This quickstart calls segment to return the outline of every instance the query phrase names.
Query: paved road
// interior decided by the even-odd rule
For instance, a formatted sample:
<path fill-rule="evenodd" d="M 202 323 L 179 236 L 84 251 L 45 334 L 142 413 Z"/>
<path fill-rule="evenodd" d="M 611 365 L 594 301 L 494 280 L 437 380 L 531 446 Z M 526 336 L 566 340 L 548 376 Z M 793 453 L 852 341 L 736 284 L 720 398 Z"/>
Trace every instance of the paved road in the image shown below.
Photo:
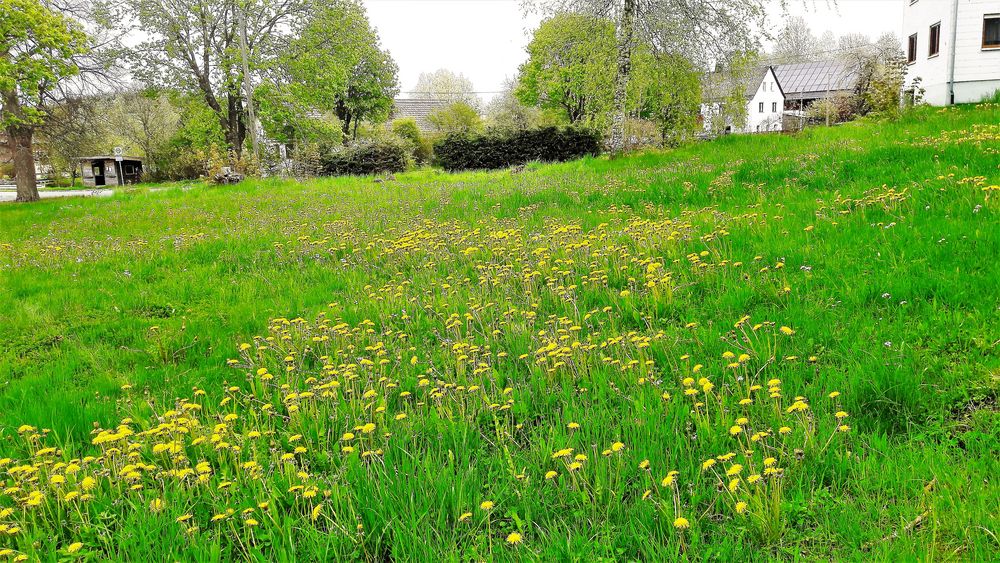
<path fill-rule="evenodd" d="M 111 196 L 114 191 L 107 189 L 100 190 L 39 190 L 40 196 L 43 199 L 69 197 L 90 197 L 94 196 L 103 197 Z M 7 202 L 14 201 L 16 197 L 16 191 L 1 190 L 0 193 L 0 202 Z"/>

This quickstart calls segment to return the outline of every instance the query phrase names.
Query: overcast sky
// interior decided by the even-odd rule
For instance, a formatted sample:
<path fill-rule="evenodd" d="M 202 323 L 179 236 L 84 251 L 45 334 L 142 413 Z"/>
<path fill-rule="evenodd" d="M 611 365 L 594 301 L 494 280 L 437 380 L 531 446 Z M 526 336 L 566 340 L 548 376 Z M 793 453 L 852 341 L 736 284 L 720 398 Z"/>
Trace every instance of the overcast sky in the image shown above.
<path fill-rule="evenodd" d="M 364 0 L 370 19 L 379 32 L 383 47 L 388 49 L 400 68 L 400 82 L 404 92 L 413 88 L 420 73 L 446 68 L 469 77 L 485 101 L 502 86 L 505 77 L 516 77 L 518 67 L 526 58 L 525 47 L 530 39 L 530 33 L 541 20 L 537 15 L 525 16 L 522 12 L 520 0 Z M 828 30 L 840 35 L 852 32 L 864 33 L 876 38 L 884 32 L 900 33 L 903 0 L 804 0 L 789 0 L 790 13 L 805 17 L 817 36 Z M 780 27 L 784 16 L 779 9 L 773 9 L 773 27 Z"/>

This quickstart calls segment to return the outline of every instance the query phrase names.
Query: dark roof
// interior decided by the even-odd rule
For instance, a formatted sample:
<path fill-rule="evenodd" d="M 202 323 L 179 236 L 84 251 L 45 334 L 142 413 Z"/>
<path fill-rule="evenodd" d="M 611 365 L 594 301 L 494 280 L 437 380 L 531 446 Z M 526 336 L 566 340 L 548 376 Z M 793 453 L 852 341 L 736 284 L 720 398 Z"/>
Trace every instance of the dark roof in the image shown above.
<path fill-rule="evenodd" d="M 398 98 L 394 100 L 394 108 L 390 119 L 409 118 L 414 119 L 421 130 L 428 130 L 432 127 L 430 123 L 427 119 L 428 115 L 453 103 L 453 100 L 431 99 L 422 99 Z"/>
<path fill-rule="evenodd" d="M 718 101 L 726 96 L 727 91 L 731 91 L 731 85 L 737 85 L 733 81 L 740 80 L 746 98 L 753 98 L 767 74 L 773 67 L 765 65 L 754 68 L 741 77 L 737 77 L 724 71 L 711 73 L 704 76 L 703 81 L 703 101 Z M 776 72 L 775 77 L 780 91 L 785 92 L 781 81 Z"/>
<path fill-rule="evenodd" d="M 825 98 L 828 94 L 832 95 L 847 92 L 853 92 L 858 80 L 858 74 L 855 68 L 843 61 L 829 60 L 825 61 L 777 65 L 775 71 L 788 100 Z"/>
<path fill-rule="evenodd" d="M 74 157 L 78 160 L 115 160 L 117 156 L 113 155 L 98 155 L 94 156 Z M 143 157 L 134 156 L 122 155 L 122 160 L 138 161 L 142 161 Z"/>

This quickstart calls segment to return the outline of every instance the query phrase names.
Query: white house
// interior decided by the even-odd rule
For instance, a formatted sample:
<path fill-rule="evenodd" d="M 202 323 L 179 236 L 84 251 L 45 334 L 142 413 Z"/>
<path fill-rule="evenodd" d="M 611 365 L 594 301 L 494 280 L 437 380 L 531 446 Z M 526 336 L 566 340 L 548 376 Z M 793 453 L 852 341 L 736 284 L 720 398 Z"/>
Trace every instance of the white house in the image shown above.
<path fill-rule="evenodd" d="M 907 56 L 907 92 L 913 92 L 913 79 L 920 78 L 919 86 L 924 89 L 924 100 L 932 105 L 977 102 L 1000 89 L 1000 0 L 901 0 L 904 4 L 903 31 L 903 49 Z"/>
<path fill-rule="evenodd" d="M 701 116 L 705 132 L 710 134 L 721 133 L 756 133 L 782 131 L 782 114 L 785 103 L 785 95 L 771 65 L 753 71 L 742 85 L 721 73 L 714 73 L 706 78 L 703 90 L 703 102 L 701 106 Z M 742 90 L 746 99 L 746 117 L 745 124 L 742 128 L 735 126 L 732 117 L 722 115 L 723 101 L 734 88 Z"/>

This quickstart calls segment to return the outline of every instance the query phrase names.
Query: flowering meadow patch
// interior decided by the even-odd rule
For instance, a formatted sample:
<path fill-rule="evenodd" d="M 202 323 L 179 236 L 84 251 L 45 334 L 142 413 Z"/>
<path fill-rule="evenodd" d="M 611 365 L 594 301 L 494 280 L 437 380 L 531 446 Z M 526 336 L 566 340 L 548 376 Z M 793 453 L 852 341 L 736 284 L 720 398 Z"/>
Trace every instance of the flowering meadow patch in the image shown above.
<path fill-rule="evenodd" d="M 250 192 L 245 203 L 224 192 L 86 202 L 94 212 L 71 237 L 61 209 L 38 244 L 0 240 L 0 271 L 15 289 L 21 272 L 86 283 L 94 271 L 109 272 L 91 293 L 101 323 L 128 323 L 82 347 L 105 362 L 65 362 L 76 374 L 134 366 L 133 375 L 73 396 L 95 412 L 93 424 L 12 405 L 12 386 L 1 404 L 21 419 L 2 430 L 0 556 L 18 560 L 81 558 L 121 560 L 294 559 L 502 560 L 740 558 L 903 558 L 937 549 L 980 560 L 990 553 L 998 489 L 989 475 L 998 424 L 985 375 L 996 365 L 995 334 L 987 325 L 999 297 L 987 282 L 998 266 L 983 257 L 1000 247 L 996 199 L 986 187 L 999 183 L 996 169 L 956 165 L 971 150 L 981 155 L 998 140 L 990 127 L 967 124 L 977 143 L 960 143 L 958 133 L 939 135 L 956 154 L 925 147 L 930 131 L 912 138 L 914 155 L 928 162 L 915 179 L 806 184 L 826 167 L 852 166 L 866 154 L 864 128 L 827 133 L 855 138 L 775 139 L 836 147 L 838 162 L 823 160 L 821 147 L 801 157 L 759 157 L 755 138 L 733 158 L 705 144 L 686 153 L 553 166 L 529 174 L 459 175 L 450 184 L 433 174 L 366 196 L 327 191 L 360 187 L 361 179 Z M 1 365 L 25 378 L 54 356 L 12 341 L 26 351 Z M 138 227 L 96 245 L 119 205 L 134 206 Z M 60 351 L 87 339 L 89 317 L 47 345 Z M 142 206 L 164 206 L 171 217 L 158 226 L 157 213 Z"/>

